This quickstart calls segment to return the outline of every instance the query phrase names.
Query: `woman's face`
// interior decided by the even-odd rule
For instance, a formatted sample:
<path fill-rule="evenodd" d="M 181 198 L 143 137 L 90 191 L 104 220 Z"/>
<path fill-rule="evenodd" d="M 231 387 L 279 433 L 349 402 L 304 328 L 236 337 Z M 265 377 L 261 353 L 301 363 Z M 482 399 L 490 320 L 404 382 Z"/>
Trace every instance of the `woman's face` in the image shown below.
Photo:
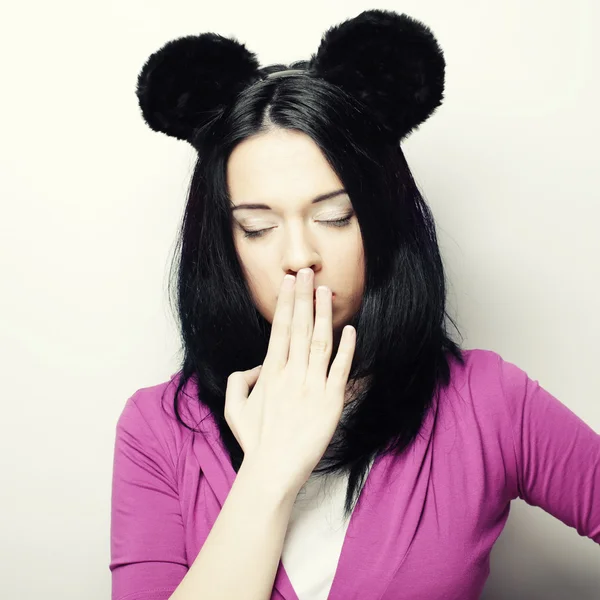
<path fill-rule="evenodd" d="M 334 340 L 338 343 L 343 327 L 359 310 L 364 289 L 364 259 L 362 238 L 349 196 L 344 191 L 341 182 L 311 138 L 298 131 L 277 129 L 246 139 L 235 147 L 228 161 L 227 180 L 232 210 L 234 244 L 255 304 L 265 319 L 272 323 L 279 291 L 283 278 L 288 273 L 296 275 L 301 268 L 311 268 L 314 273 L 313 286 L 326 285 L 333 291 L 332 313 Z M 339 193 L 319 202 L 314 202 L 319 196 Z M 244 207 L 246 204 L 263 205 L 259 208 Z M 348 222 L 330 223 L 348 217 Z M 252 232 L 260 232 L 254 238 Z"/>

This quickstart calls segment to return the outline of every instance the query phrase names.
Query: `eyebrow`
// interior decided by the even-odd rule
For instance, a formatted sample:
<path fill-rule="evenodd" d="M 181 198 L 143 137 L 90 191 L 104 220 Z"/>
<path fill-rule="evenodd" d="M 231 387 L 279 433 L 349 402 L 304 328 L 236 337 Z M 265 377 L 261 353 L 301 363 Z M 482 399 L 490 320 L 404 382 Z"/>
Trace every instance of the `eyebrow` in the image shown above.
<path fill-rule="evenodd" d="M 347 193 L 345 189 L 341 189 L 335 191 L 320 195 L 314 198 L 311 202 L 311 204 L 315 204 L 322 201 L 327 200 L 340 195 Z M 253 209 L 272 210 L 271 207 L 265 204 L 258 204 L 254 203 L 252 204 L 241 204 L 231 207 L 231 212 L 235 211 L 235 210 L 244 208 L 247 209 Z"/>

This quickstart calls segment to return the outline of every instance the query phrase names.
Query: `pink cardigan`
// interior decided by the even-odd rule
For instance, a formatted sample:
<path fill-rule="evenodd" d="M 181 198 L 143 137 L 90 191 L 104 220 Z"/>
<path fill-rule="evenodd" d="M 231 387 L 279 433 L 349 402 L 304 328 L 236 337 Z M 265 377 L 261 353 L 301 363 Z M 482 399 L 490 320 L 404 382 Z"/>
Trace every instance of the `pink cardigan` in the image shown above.
<path fill-rule="evenodd" d="M 350 521 L 329 595 L 330 600 L 477 600 L 490 572 L 490 552 L 508 518 L 511 500 L 518 498 L 541 508 L 600 544 L 600 435 L 520 369 L 490 350 L 465 350 L 465 368 L 452 359 L 452 382 L 442 395 L 436 422 L 431 410 L 418 437 L 400 459 L 386 454 L 375 461 Z M 167 600 L 199 553 L 236 477 L 209 410 L 190 400 L 183 419 L 207 417 L 200 427 L 205 433 L 194 434 L 176 422 L 172 404 L 178 372 L 170 381 L 138 390 L 126 403 L 117 424 L 113 469 L 111 543 L 112 600 Z M 271 600 L 298 600 L 280 560 Z M 195 393 L 191 382 L 185 391 Z"/>

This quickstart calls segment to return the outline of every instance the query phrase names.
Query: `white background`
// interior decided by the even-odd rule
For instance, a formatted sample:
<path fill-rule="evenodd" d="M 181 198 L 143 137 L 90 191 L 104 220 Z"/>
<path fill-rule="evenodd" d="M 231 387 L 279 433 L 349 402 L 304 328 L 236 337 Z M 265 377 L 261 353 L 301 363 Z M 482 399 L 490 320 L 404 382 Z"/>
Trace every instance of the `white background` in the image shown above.
<path fill-rule="evenodd" d="M 228 2 L 112 0 L 103 2 L 22 0 L 3 7 L 0 25 L 1 178 L 0 261 L 2 287 L 0 297 L 2 416 L 0 420 L 0 562 L 2 597 L 22 600 L 98 600 L 110 598 L 109 545 L 111 473 L 115 425 L 127 398 L 140 388 L 163 382 L 178 369 L 178 339 L 166 296 L 167 271 L 194 161 L 194 150 L 185 143 L 151 131 L 142 120 L 134 91 L 137 75 L 147 57 L 171 38 L 211 31 L 238 37 L 265 64 L 310 58 L 326 28 L 370 8 L 392 9 L 416 17 L 431 27 L 447 59 L 446 100 L 436 114 L 405 142 L 404 148 L 415 177 L 436 218 L 440 243 L 450 282 L 449 309 L 465 335 L 464 347 L 492 349 L 523 369 L 600 433 L 600 318 L 600 178 L 598 142 L 600 135 L 598 65 L 600 12 L 598 0 L 417 1 L 379 2 L 303 0 L 297 7 L 276 1 Z M 600 555 L 598 546 L 548 514 L 519 500 L 513 502 L 509 521 L 492 554 L 492 570 L 484 600 L 591 599 L 600 597 Z"/>

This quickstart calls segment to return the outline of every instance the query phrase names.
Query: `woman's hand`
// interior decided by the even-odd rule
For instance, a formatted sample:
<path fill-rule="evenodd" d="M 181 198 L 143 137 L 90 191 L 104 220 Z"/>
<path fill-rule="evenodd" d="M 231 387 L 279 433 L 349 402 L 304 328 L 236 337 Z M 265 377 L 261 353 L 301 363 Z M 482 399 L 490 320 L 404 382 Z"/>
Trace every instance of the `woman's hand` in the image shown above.
<path fill-rule="evenodd" d="M 355 330 L 350 325 L 344 328 L 337 353 L 327 377 L 327 370 L 332 350 L 332 315 L 331 290 L 318 289 L 316 304 L 316 317 L 313 325 L 313 273 L 311 269 L 302 269 L 298 274 L 298 281 L 287 275 L 280 289 L 268 349 L 263 365 L 247 371 L 233 373 L 228 377 L 224 416 L 246 456 L 263 463 L 273 476 L 285 478 L 285 483 L 300 488 L 308 479 L 324 453 L 340 420 L 344 404 L 346 386 L 355 349 Z M 308 273 L 308 280 L 303 280 L 302 273 Z"/>

